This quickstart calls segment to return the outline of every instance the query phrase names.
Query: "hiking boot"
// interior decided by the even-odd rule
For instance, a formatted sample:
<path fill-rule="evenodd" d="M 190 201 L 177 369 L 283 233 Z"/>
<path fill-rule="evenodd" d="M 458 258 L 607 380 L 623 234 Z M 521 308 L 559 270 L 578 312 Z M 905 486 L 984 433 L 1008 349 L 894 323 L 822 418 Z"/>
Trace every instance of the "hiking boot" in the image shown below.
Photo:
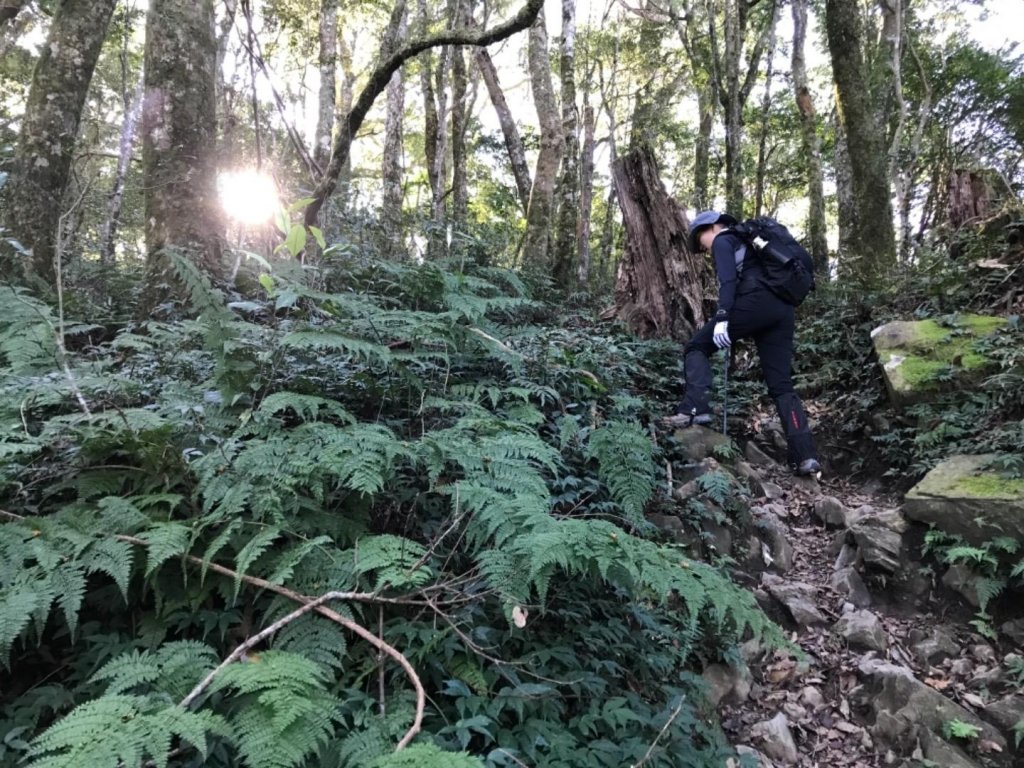
<path fill-rule="evenodd" d="M 794 470 L 795 474 L 799 476 L 809 476 L 818 474 L 821 470 L 820 464 L 815 458 L 810 458 L 801 462 Z"/>
<path fill-rule="evenodd" d="M 690 413 L 681 412 L 664 419 L 665 425 L 671 428 L 685 428 L 694 425 L 707 425 L 712 423 L 713 419 L 711 412 L 696 413 L 694 408 L 694 412 Z"/>

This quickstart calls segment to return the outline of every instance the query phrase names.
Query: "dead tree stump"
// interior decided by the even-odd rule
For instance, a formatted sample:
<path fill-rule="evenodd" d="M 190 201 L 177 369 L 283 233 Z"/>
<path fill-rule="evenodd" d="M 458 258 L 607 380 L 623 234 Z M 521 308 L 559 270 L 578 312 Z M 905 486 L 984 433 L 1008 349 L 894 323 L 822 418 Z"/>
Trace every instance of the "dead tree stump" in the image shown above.
<path fill-rule="evenodd" d="M 711 265 L 703 258 L 690 252 L 687 241 L 688 222 L 682 208 L 667 192 L 660 178 L 653 151 L 647 146 L 616 159 L 612 166 L 612 176 L 626 231 L 626 248 L 618 270 L 615 292 L 615 315 L 641 338 L 671 338 L 681 341 L 689 339 L 697 328 L 705 323 L 714 305 L 714 280 Z"/>

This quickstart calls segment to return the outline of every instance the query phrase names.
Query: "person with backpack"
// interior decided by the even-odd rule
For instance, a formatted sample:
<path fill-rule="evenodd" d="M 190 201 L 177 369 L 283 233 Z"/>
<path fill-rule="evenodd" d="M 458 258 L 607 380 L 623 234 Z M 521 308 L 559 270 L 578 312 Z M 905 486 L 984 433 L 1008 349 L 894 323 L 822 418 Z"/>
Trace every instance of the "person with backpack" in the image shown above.
<path fill-rule="evenodd" d="M 789 464 L 797 475 L 814 475 L 820 471 L 815 445 L 803 406 L 792 382 L 792 364 L 795 323 L 795 307 L 813 287 L 813 266 L 809 257 L 783 226 L 771 219 L 755 219 L 741 224 L 733 216 L 705 210 L 694 218 L 689 231 L 690 248 L 694 252 L 709 250 L 713 258 L 719 285 L 718 305 L 715 317 L 695 333 L 684 349 L 685 392 L 675 415 L 665 420 L 670 427 L 712 423 L 709 396 L 712 380 L 710 356 L 719 350 L 728 349 L 734 340 L 748 338 L 754 339 L 769 393 L 776 405 L 787 441 Z"/>

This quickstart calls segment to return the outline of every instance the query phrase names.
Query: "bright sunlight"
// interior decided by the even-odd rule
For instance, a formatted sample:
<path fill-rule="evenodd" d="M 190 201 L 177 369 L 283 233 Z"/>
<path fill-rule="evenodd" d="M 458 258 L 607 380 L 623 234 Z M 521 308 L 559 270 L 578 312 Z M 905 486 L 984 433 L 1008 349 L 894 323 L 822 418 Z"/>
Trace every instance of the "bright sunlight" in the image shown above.
<path fill-rule="evenodd" d="M 244 225 L 254 225 L 268 222 L 280 206 L 276 185 L 271 177 L 252 169 L 247 170 L 229 171 L 221 173 L 218 178 L 218 187 L 223 207 L 228 216 Z"/>

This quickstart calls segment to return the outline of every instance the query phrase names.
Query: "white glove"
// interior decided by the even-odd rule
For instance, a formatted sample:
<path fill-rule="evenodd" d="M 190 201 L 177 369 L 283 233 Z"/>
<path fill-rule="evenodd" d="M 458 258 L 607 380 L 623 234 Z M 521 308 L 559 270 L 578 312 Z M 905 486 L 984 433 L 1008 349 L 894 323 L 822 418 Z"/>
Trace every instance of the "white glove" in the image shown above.
<path fill-rule="evenodd" d="M 714 326 L 713 335 L 713 341 L 718 349 L 723 349 L 731 346 L 731 340 L 728 333 L 728 321 L 720 321 Z"/>

